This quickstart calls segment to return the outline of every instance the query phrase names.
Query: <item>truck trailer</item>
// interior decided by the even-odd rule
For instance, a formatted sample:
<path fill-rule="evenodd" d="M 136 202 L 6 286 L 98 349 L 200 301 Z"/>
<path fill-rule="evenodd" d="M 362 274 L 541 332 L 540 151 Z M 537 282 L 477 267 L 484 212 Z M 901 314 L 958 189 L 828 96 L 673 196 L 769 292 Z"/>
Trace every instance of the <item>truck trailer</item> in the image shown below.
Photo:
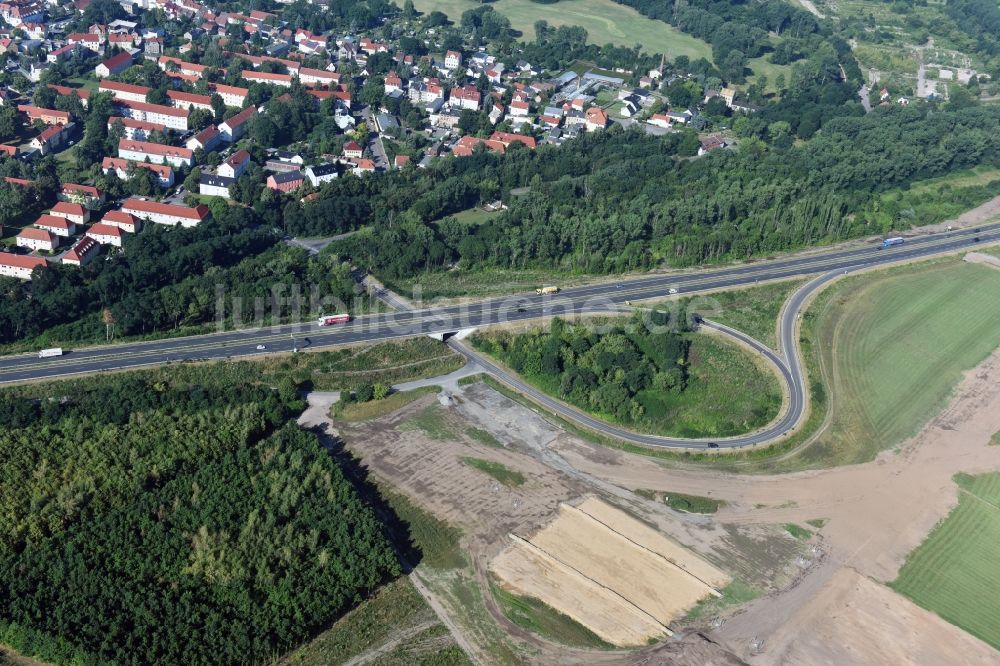
<path fill-rule="evenodd" d="M 62 356 L 64 352 L 62 348 L 50 348 L 46 349 L 43 349 L 38 352 L 38 358 L 48 358 L 53 357 Z"/>
<path fill-rule="evenodd" d="M 886 248 L 897 245 L 900 245 L 904 243 L 904 238 L 900 237 L 891 237 L 883 240 L 881 248 Z"/>
<path fill-rule="evenodd" d="M 544 286 L 536 289 L 536 294 L 543 295 L 559 293 L 560 289 L 558 286 Z"/>
<path fill-rule="evenodd" d="M 320 327 L 346 323 L 352 320 L 350 314 L 336 314 L 334 315 L 324 315 L 320 316 L 317 322 Z"/>

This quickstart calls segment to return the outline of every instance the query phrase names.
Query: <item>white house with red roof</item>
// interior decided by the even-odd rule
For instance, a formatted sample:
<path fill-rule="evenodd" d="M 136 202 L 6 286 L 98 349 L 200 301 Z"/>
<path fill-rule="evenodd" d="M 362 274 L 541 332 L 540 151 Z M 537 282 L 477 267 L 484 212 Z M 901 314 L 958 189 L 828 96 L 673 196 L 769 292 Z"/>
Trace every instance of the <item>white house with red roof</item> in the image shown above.
<path fill-rule="evenodd" d="M 96 223 L 87 230 L 86 235 L 101 244 L 108 244 L 117 247 L 121 247 L 124 232 L 119 227 L 102 223 Z"/>
<path fill-rule="evenodd" d="M 99 92 L 110 92 L 116 100 L 143 102 L 147 102 L 147 96 L 151 89 L 145 86 L 130 84 L 107 80 L 102 80 L 99 86 Z"/>
<path fill-rule="evenodd" d="M 126 70 L 131 66 L 133 62 L 131 53 L 127 51 L 123 51 L 104 61 L 95 67 L 95 75 L 99 78 L 105 78 L 119 74 Z"/>
<path fill-rule="evenodd" d="M 345 143 L 343 147 L 343 153 L 346 158 L 351 159 L 361 159 L 363 156 L 363 148 L 356 142 L 352 140 Z"/>
<path fill-rule="evenodd" d="M 189 207 L 171 204 L 166 204 L 142 199 L 130 198 L 123 203 L 121 210 L 143 220 L 173 226 L 180 225 L 186 227 L 191 227 L 195 226 L 207 217 L 209 212 L 207 206 L 202 204 L 194 207 Z"/>
<path fill-rule="evenodd" d="M 229 157 L 219 166 L 217 171 L 218 175 L 228 178 L 238 178 L 246 171 L 250 164 L 250 154 L 245 150 L 241 149 Z"/>
<path fill-rule="evenodd" d="M 9 277 L 25 280 L 30 280 L 34 269 L 46 266 L 47 263 L 45 259 L 38 257 L 18 255 L 7 252 L 0 252 L 0 276 Z"/>
<path fill-rule="evenodd" d="M 156 176 L 158 185 L 162 188 L 168 188 L 173 185 L 175 177 L 173 168 L 168 165 L 161 165 L 143 162 L 131 162 L 125 159 L 105 157 L 102 163 L 102 170 L 105 174 L 114 171 L 119 179 L 126 181 L 131 179 L 134 169 L 140 168 L 149 170 Z"/>
<path fill-rule="evenodd" d="M 100 221 L 103 224 L 116 227 L 127 233 L 134 233 L 138 232 L 140 225 L 139 220 L 130 214 L 119 210 L 107 211 Z"/>
<path fill-rule="evenodd" d="M 62 201 L 58 201 L 52 208 L 50 212 L 51 215 L 64 218 L 80 226 L 90 220 L 90 211 L 82 206 L 81 204 Z"/>
<path fill-rule="evenodd" d="M 105 193 L 93 186 L 70 183 L 63 183 L 59 194 L 59 198 L 64 201 L 68 201 L 81 204 L 89 208 L 96 208 L 103 204 L 105 197 Z"/>
<path fill-rule="evenodd" d="M 219 131 L 223 141 L 230 142 L 234 142 L 240 139 L 246 131 L 248 121 L 257 114 L 257 108 L 251 105 L 239 113 L 228 119 L 219 125 Z"/>
<path fill-rule="evenodd" d="M 212 150 L 221 143 L 222 139 L 219 129 L 214 125 L 210 125 L 188 140 L 185 145 L 189 150 L 196 150 L 200 147 L 203 151 L 208 152 Z"/>
<path fill-rule="evenodd" d="M 26 227 L 16 236 L 16 245 L 19 247 L 25 247 L 35 251 L 39 250 L 50 251 L 54 250 L 59 244 L 59 237 L 47 230 L 33 227 Z"/>
<path fill-rule="evenodd" d="M 100 246 L 99 242 L 89 235 L 85 235 L 84 237 L 80 238 L 62 258 L 61 263 L 81 267 L 87 265 L 91 261 L 99 254 Z"/>
<path fill-rule="evenodd" d="M 76 226 L 75 222 L 63 217 L 47 214 L 42 214 L 33 224 L 38 228 L 47 231 L 55 235 L 68 238 L 76 233 Z"/>
<path fill-rule="evenodd" d="M 194 162 L 193 151 L 187 148 L 148 142 L 120 139 L 118 146 L 118 157 L 129 161 L 140 162 L 147 162 L 160 165 L 168 164 L 176 168 L 191 167 Z"/>

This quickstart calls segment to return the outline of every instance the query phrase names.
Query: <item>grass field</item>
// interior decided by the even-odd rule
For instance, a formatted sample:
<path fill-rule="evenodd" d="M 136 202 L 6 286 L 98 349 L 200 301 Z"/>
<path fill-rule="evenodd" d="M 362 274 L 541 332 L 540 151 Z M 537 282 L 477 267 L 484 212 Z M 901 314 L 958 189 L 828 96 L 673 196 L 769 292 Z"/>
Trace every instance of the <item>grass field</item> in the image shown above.
<path fill-rule="evenodd" d="M 680 32 L 665 22 L 647 18 L 630 8 L 615 3 L 611 0 L 562 0 L 555 4 L 540 4 L 527 0 L 498 0 L 489 5 L 509 19 L 513 28 L 523 33 L 523 39 L 534 40 L 533 24 L 539 20 L 546 20 L 551 26 L 572 25 L 586 28 L 590 42 L 600 45 L 608 43 L 629 47 L 639 43 L 644 51 L 651 53 L 663 53 L 672 58 L 684 54 L 693 60 L 703 57 L 711 61 L 711 47 L 705 42 Z M 477 7 L 478 3 L 467 0 L 413 0 L 418 12 L 427 13 L 437 10 L 445 13 L 453 22 L 458 23 L 463 12 Z"/>
<path fill-rule="evenodd" d="M 500 483 L 509 487 L 516 487 L 524 484 L 525 480 L 524 475 L 517 471 L 511 470 L 504 465 L 493 461 L 470 457 L 462 457 L 463 463 L 480 471 L 490 476 Z"/>
<path fill-rule="evenodd" d="M 493 594 L 505 616 L 519 626 L 559 643 L 576 647 L 609 649 L 613 647 L 581 624 L 557 611 L 538 599 L 522 597 L 506 591 L 496 586 L 491 586 Z"/>
<path fill-rule="evenodd" d="M 1000 569 L 997 565 L 997 545 L 1000 541 L 1000 472 L 978 476 L 958 475 L 955 480 L 959 488 L 959 504 L 948 517 L 933 530 L 921 546 L 911 553 L 891 587 L 923 606 L 1000 650 Z"/>
<path fill-rule="evenodd" d="M 380 493 L 398 517 L 408 524 L 412 542 L 418 547 L 422 555 L 420 565 L 440 569 L 450 569 L 461 568 L 467 564 L 459 543 L 462 531 L 439 519 L 417 505 L 404 495 L 384 486 L 379 488 Z"/>
<path fill-rule="evenodd" d="M 691 513 L 710 514 L 716 512 L 723 503 L 713 498 L 675 493 L 667 492 L 665 496 L 664 500 L 667 505 L 676 510 Z"/>
<path fill-rule="evenodd" d="M 964 371 L 976 366 L 1000 344 L 1000 271 L 951 259 L 927 264 L 918 264 L 872 275 L 857 276 L 833 286 L 822 310 L 814 314 L 818 318 L 815 344 L 820 356 L 820 365 L 833 410 L 830 426 L 802 456 L 807 462 L 826 464 L 846 464 L 871 460 L 879 451 L 893 446 L 914 433 L 941 409 Z"/>
<path fill-rule="evenodd" d="M 812 536 L 812 532 L 809 530 L 793 523 L 788 523 L 783 525 L 786 532 L 795 538 L 801 540 L 809 540 Z"/>

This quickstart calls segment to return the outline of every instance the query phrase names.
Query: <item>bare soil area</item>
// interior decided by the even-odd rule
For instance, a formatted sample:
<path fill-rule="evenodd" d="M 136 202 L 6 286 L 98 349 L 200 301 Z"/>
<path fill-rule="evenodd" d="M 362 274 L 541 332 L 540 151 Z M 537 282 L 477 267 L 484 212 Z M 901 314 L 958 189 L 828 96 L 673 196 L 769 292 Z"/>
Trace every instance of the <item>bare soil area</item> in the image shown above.
<path fill-rule="evenodd" d="M 686 569 L 686 565 L 722 585 L 729 583 L 729 577 L 703 560 L 666 539 L 627 514 L 592 496 L 576 507 L 563 503 L 555 520 L 533 535 L 513 536 L 511 546 L 491 562 L 490 567 L 506 588 L 524 596 L 533 596 L 588 627 L 607 642 L 622 646 L 647 644 L 650 639 L 671 633 L 666 626 L 703 597 L 721 595 L 712 586 Z"/>

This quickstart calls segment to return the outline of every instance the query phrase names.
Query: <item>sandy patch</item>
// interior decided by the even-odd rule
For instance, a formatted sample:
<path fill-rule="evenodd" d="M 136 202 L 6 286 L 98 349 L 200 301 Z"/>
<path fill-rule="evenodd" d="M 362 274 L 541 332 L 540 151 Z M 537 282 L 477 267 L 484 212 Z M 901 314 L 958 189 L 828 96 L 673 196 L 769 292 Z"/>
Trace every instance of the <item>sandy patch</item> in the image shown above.
<path fill-rule="evenodd" d="M 962 257 L 965 262 L 986 265 L 1000 270 L 1000 257 L 984 253 L 976 252 L 969 252 Z"/>
<path fill-rule="evenodd" d="M 710 585 L 672 561 L 678 559 L 710 579 L 726 584 L 728 576 L 646 527 L 627 514 L 595 498 L 588 498 L 579 508 L 562 504 L 556 519 L 528 538 L 513 537 L 513 545 L 491 563 L 490 568 L 508 588 L 522 595 L 535 597 L 582 623 L 607 641 L 620 646 L 639 645 L 668 632 L 667 625 L 703 597 L 720 594 Z M 632 540 L 630 534 L 642 539 L 642 543 Z"/>
<path fill-rule="evenodd" d="M 768 639 L 761 655 L 751 658 L 751 663 L 772 664 L 872 664 L 997 664 L 997 653 L 991 647 L 885 587 L 847 568 L 841 568 L 791 619 Z"/>

